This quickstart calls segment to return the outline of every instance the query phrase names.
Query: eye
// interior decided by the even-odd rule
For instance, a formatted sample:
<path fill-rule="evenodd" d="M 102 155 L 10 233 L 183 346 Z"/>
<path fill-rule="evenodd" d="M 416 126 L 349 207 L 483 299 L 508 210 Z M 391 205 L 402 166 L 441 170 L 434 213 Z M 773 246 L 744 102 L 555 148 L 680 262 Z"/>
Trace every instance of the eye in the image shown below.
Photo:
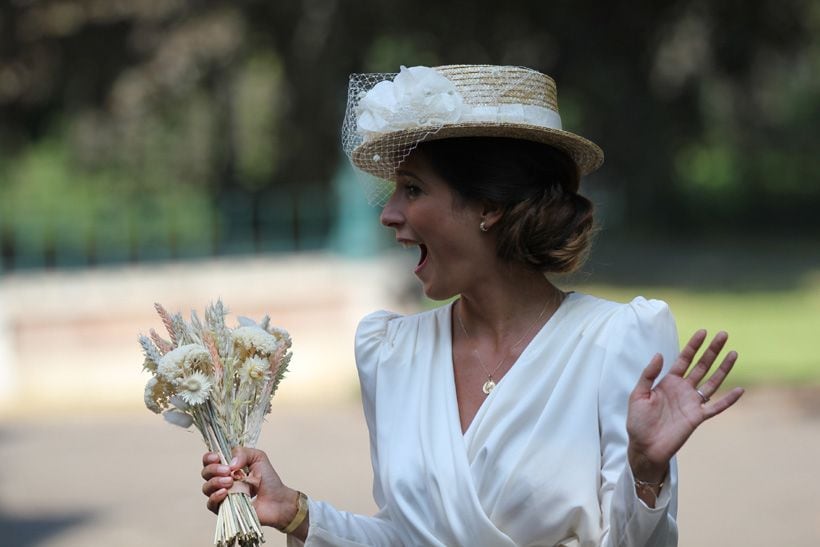
<path fill-rule="evenodd" d="M 413 199 L 419 196 L 422 192 L 420 188 L 416 185 L 409 182 L 407 182 L 402 185 L 405 196 L 409 199 Z"/>

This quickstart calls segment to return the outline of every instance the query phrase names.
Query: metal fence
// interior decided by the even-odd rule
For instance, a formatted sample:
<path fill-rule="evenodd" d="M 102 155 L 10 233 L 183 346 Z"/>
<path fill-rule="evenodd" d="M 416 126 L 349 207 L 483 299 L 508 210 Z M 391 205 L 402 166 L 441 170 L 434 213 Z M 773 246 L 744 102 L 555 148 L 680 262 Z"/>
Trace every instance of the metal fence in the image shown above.
<path fill-rule="evenodd" d="M 103 217 L 85 219 L 43 215 L 26 218 L 25 224 L 0 219 L 0 273 L 30 270 L 76 268 L 122 263 L 133 263 L 227 255 L 287 252 L 321 249 L 331 244 L 337 221 L 337 211 L 330 192 L 323 192 L 314 185 L 306 185 L 303 190 L 266 190 L 255 192 L 239 190 L 223 193 L 199 208 L 192 222 L 190 214 L 170 212 L 159 217 L 150 207 L 137 203 L 127 211 L 112 211 Z"/>

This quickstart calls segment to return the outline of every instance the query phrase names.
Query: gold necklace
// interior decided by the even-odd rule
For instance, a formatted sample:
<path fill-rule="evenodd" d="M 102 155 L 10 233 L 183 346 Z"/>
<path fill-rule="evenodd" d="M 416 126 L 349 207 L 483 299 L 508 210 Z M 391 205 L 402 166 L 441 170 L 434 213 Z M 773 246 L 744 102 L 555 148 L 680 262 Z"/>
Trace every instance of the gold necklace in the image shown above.
<path fill-rule="evenodd" d="M 518 347 L 527 337 L 535 326 L 542 318 L 552 298 L 547 298 L 543 307 L 540 313 L 528 328 L 524 334 L 507 352 L 491 371 L 488 370 L 477 348 L 473 347 L 473 352 L 482 368 L 487 375 L 487 379 L 482 386 L 482 390 L 485 395 L 489 395 L 496 386 L 493 376 L 505 361 Z M 473 342 L 465 326 L 461 317 L 460 310 L 456 315 L 458 322 L 468 341 Z M 560 299 L 563 300 L 564 293 L 559 290 Z"/>

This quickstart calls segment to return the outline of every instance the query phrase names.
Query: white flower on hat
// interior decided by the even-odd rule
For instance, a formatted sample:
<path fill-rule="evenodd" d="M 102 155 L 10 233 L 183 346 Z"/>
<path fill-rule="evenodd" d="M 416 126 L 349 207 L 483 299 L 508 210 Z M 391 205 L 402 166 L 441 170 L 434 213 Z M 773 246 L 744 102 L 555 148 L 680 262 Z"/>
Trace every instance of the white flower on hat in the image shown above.
<path fill-rule="evenodd" d="M 392 81 L 386 80 L 379 82 L 360 99 L 357 106 L 357 130 L 365 138 L 393 131 L 429 126 L 435 128 L 447 123 L 453 123 L 459 120 L 464 110 L 463 99 L 452 82 L 433 68 L 418 66 L 409 68 L 402 66 L 400 72 Z"/>

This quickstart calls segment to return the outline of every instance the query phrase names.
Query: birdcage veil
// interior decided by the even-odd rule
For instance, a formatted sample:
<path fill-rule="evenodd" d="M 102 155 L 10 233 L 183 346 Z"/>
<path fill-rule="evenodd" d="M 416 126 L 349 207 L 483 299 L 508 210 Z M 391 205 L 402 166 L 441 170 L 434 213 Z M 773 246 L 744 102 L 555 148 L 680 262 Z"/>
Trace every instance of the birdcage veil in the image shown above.
<path fill-rule="evenodd" d="M 550 77 L 534 70 L 520 67 L 484 65 L 450 65 L 438 67 L 401 67 L 400 73 L 366 73 L 350 75 L 347 107 L 342 130 L 343 149 L 353 164 L 364 174 L 361 178 L 368 201 L 372 204 L 383 205 L 392 193 L 396 169 L 422 141 L 468 136 L 505 137 L 543 142 L 563 151 L 575 162 L 581 175 L 597 170 L 603 161 L 603 151 L 591 141 L 562 129 L 555 83 Z"/>

